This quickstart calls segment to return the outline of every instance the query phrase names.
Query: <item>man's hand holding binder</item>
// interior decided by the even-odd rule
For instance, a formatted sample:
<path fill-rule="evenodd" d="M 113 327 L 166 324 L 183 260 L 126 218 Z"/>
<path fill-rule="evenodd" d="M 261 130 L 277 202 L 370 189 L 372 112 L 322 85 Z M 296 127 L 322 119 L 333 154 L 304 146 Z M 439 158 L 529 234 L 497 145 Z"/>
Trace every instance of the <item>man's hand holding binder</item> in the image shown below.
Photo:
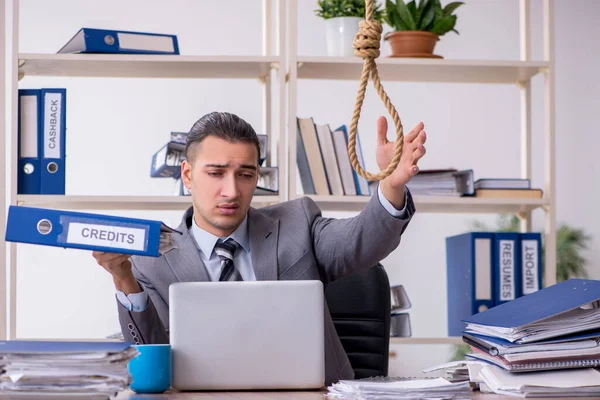
<path fill-rule="evenodd" d="M 128 295 L 132 293 L 138 293 L 142 291 L 140 286 L 132 272 L 132 265 L 129 259 L 131 255 L 105 252 L 93 251 L 92 255 L 96 260 L 99 265 L 112 275 L 114 284 L 116 289 Z"/>

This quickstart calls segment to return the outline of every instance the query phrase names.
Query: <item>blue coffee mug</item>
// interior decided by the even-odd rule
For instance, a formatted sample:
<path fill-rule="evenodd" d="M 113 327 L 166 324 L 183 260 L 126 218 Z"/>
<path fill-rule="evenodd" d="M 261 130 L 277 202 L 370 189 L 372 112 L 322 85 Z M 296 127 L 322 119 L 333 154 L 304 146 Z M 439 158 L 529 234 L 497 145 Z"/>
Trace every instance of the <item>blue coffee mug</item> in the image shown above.
<path fill-rule="evenodd" d="M 169 389 L 171 385 L 171 346 L 168 344 L 146 344 L 142 345 L 133 345 L 140 353 L 128 362 L 128 371 L 131 376 L 132 380 L 129 388 L 136 393 L 144 394 L 155 393 L 162 393 Z"/>

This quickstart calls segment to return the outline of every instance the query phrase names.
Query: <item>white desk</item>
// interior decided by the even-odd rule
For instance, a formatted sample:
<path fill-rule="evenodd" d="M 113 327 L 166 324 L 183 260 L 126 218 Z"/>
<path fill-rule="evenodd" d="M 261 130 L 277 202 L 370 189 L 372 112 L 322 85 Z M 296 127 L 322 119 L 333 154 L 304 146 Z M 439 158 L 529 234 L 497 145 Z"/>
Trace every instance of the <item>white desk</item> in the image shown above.
<path fill-rule="evenodd" d="M 132 392 L 123 392 L 118 395 L 116 400 L 202 400 L 207 399 L 222 400 L 240 400 L 244 399 L 253 400 L 324 400 L 329 399 L 323 395 L 327 392 L 325 391 L 269 391 L 261 392 L 242 391 L 238 392 L 181 392 L 150 395 L 146 395 L 136 394 Z M 474 392 L 473 400 L 495 400 L 516 399 L 516 397 Z M 577 400 L 598 400 L 598 397 L 578 397 Z M 568 398 L 541 398 L 538 400 L 562 400 Z"/>

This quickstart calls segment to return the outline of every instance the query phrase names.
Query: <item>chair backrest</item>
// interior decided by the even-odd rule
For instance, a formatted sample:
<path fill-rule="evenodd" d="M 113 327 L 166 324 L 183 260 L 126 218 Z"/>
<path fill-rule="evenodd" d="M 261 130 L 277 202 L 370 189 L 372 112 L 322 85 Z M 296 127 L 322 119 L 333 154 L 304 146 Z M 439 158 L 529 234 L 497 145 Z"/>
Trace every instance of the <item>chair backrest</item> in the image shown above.
<path fill-rule="evenodd" d="M 390 286 L 387 274 L 383 266 L 379 263 L 367 270 L 335 281 L 329 284 L 325 292 L 325 297 L 337 332 L 355 373 L 355 379 L 377 376 L 388 376 L 388 367 L 391 305 L 390 301 Z"/>

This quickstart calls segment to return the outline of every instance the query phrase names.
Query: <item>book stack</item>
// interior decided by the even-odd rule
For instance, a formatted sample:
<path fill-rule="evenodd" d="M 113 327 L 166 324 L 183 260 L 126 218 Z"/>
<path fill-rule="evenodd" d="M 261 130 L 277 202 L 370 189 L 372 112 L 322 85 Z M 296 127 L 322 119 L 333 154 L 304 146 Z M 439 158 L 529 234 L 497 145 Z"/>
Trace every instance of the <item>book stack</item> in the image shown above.
<path fill-rule="evenodd" d="M 570 279 L 474 315 L 466 320 L 466 328 L 463 333 L 463 341 L 471 346 L 473 352 L 465 357 L 495 365 L 506 371 L 514 373 L 600 367 L 600 281 L 581 279 Z"/>
<path fill-rule="evenodd" d="M 0 341 L 0 394 L 45 396 L 100 396 L 109 397 L 127 389 L 131 382 L 131 377 L 127 368 L 129 361 L 138 354 L 138 350 L 129 343 L 121 342 L 33 341 Z"/>
<path fill-rule="evenodd" d="M 487 178 L 483 179 L 479 179 L 474 183 L 475 197 L 496 198 L 543 198 L 543 191 L 540 189 L 531 188 L 530 180 L 526 179 L 512 178 Z"/>
<path fill-rule="evenodd" d="M 407 186 L 413 195 L 422 196 L 449 196 L 453 197 L 470 196 L 474 194 L 474 173 L 472 169 L 459 170 L 455 169 L 432 169 L 430 170 L 420 170 L 418 174 L 412 177 Z"/>

